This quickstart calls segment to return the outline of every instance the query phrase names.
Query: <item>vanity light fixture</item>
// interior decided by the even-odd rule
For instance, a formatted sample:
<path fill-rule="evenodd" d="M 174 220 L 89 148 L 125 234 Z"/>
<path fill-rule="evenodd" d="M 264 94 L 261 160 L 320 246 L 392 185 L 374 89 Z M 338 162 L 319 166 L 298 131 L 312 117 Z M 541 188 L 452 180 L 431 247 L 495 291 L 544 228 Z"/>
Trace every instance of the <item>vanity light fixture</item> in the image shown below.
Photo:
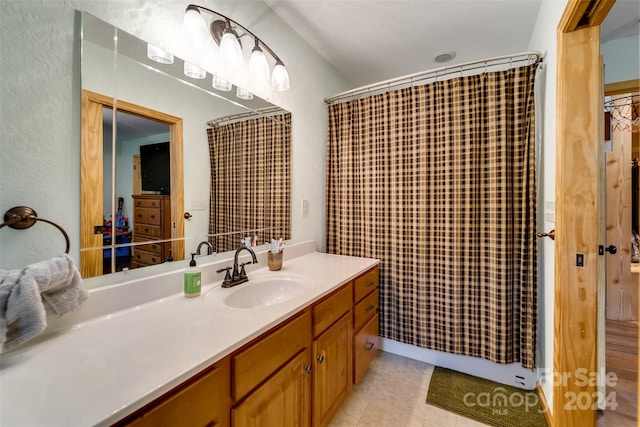
<path fill-rule="evenodd" d="M 230 21 L 227 19 L 226 25 L 219 43 L 221 54 L 223 59 L 228 66 L 232 68 L 238 68 L 243 62 L 242 50 L 239 38 L 235 30 L 232 29 Z"/>
<path fill-rule="evenodd" d="M 249 64 L 252 76 L 254 76 L 257 80 L 262 81 L 268 81 L 270 72 L 267 59 L 259 45 L 258 39 L 255 39 L 255 44 L 250 57 L 250 62 Z"/>
<path fill-rule="evenodd" d="M 265 54 L 265 50 L 273 59 L 274 67 L 271 78 L 271 88 L 276 91 L 287 91 L 290 87 L 289 76 L 282 60 L 276 55 L 272 49 L 247 28 L 235 21 L 217 12 L 199 5 L 189 4 L 186 9 L 183 24 L 185 30 L 189 35 L 196 48 L 203 50 L 212 38 L 220 48 L 221 56 L 227 65 L 233 68 L 241 66 L 244 62 L 240 39 L 245 36 L 253 38 L 254 44 L 249 61 L 249 70 L 253 79 L 259 82 L 263 82 L 269 80 L 269 63 Z"/>
<path fill-rule="evenodd" d="M 156 62 L 164 64 L 173 64 L 174 60 L 174 55 L 158 47 L 148 43 L 147 46 L 147 54 L 148 58 Z"/>
<path fill-rule="evenodd" d="M 186 61 L 184 63 L 184 74 L 189 77 L 196 79 L 204 79 L 206 76 L 206 71 L 203 69 L 197 66 Z"/>
<path fill-rule="evenodd" d="M 212 82 L 212 86 L 216 89 L 222 91 L 229 91 L 233 88 L 231 83 L 215 74 L 213 76 Z"/>
<path fill-rule="evenodd" d="M 237 97 L 241 99 L 248 100 L 250 100 L 254 98 L 253 94 L 245 89 L 241 88 L 242 87 L 237 87 L 236 94 Z"/>

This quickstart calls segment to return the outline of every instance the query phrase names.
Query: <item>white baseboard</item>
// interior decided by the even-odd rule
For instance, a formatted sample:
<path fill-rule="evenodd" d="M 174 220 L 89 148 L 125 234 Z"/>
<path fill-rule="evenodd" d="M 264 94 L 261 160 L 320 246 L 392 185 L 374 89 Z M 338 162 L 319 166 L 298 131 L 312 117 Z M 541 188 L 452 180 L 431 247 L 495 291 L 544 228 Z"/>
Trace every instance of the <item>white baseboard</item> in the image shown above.
<path fill-rule="evenodd" d="M 536 388 L 537 375 L 535 370 L 525 369 L 519 363 L 505 364 L 500 364 L 479 358 L 452 354 L 423 348 L 384 338 L 379 338 L 380 347 L 382 351 L 388 352 L 468 374 L 527 390 L 532 390 Z"/>

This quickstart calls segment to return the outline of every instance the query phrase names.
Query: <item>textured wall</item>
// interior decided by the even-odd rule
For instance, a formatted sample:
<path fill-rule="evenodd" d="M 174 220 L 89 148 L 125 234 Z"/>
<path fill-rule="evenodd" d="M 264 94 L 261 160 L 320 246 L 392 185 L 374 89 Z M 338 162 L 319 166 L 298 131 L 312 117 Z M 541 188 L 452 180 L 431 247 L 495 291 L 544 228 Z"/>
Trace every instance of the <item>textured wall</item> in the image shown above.
<path fill-rule="evenodd" d="M 610 41 L 602 44 L 601 48 L 605 66 L 605 83 L 612 83 L 636 79 L 640 79 L 640 39 L 638 35 Z"/>
<path fill-rule="evenodd" d="M 183 12 L 188 2 L 151 0 L 58 1 L 13 0 L 0 2 L 0 119 L 3 130 L 0 137 L 0 211 L 16 205 L 30 205 L 42 216 L 56 221 L 67 230 L 72 240 L 72 255 L 78 259 L 79 226 L 80 64 L 78 10 L 84 10 L 124 30 L 188 59 L 193 55 L 182 42 L 181 29 Z M 261 1 L 205 1 L 203 5 L 231 16 L 261 36 L 285 60 L 291 79 L 291 91 L 275 94 L 266 89 L 254 88 L 256 94 L 292 112 L 292 230 L 294 239 L 316 239 L 320 248 L 324 249 L 325 231 L 325 161 L 326 108 L 322 98 L 349 89 L 346 82 Z M 57 254 L 64 244 L 53 228 L 38 224 L 27 232 L 3 228 L 0 234 L 0 268 L 13 268 Z M 246 74 L 217 69 L 222 76 L 243 87 L 251 87 Z M 300 198 L 310 199 L 309 216 L 301 217 L 298 207 Z"/>
<path fill-rule="evenodd" d="M 555 176 L 556 150 L 555 146 L 556 80 L 557 46 L 556 29 L 567 2 L 563 1 L 543 1 L 528 48 L 545 54 L 544 65 L 538 77 L 536 93 L 538 110 L 536 114 L 537 138 L 539 146 L 538 166 L 539 170 L 538 185 L 538 231 L 548 231 L 556 227 L 553 222 L 544 221 L 543 215 L 540 214 L 546 202 L 555 203 Z M 538 308 L 538 343 L 537 366 L 542 369 L 553 369 L 554 307 L 554 243 L 549 239 L 538 239 L 539 251 L 538 263 L 539 267 L 538 279 L 539 283 Z M 547 403 L 552 401 L 553 385 L 549 378 L 540 378 Z"/>

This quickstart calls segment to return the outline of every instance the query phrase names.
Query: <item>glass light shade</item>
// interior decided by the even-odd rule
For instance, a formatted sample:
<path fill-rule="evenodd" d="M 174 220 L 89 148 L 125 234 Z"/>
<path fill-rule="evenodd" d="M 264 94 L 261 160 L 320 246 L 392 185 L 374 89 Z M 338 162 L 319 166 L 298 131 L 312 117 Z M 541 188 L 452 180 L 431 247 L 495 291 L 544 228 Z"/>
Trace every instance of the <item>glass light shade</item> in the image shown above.
<path fill-rule="evenodd" d="M 220 42 L 220 49 L 222 57 L 226 64 L 233 68 L 239 67 L 243 61 L 242 52 L 239 40 L 238 39 L 231 29 L 227 28 L 224 32 Z"/>
<path fill-rule="evenodd" d="M 204 79 L 206 76 L 206 71 L 203 69 L 197 66 L 185 61 L 184 64 L 184 74 L 189 77 L 196 79 Z"/>
<path fill-rule="evenodd" d="M 249 100 L 253 99 L 254 95 L 250 92 L 240 87 L 237 87 L 236 94 L 237 97 L 241 99 Z"/>
<path fill-rule="evenodd" d="M 174 60 L 174 56 L 170 53 L 165 51 L 162 49 L 155 46 L 151 44 L 147 44 L 147 54 L 148 58 L 156 62 L 164 64 L 173 64 Z"/>
<path fill-rule="evenodd" d="M 278 61 L 275 66 L 272 75 L 272 81 L 271 85 L 273 90 L 282 92 L 289 90 L 290 86 L 289 78 L 288 73 L 282 62 Z"/>
<path fill-rule="evenodd" d="M 250 70 L 251 74 L 253 78 L 259 81 L 267 81 L 269 78 L 269 66 L 266 58 L 262 50 L 259 46 L 255 46 L 252 51 L 249 62 Z"/>
<path fill-rule="evenodd" d="M 210 35 L 204 19 L 201 13 L 196 8 L 188 8 L 183 19 L 183 31 L 187 34 L 189 41 L 193 43 L 195 48 L 198 50 L 204 49 L 210 39 Z"/>
<path fill-rule="evenodd" d="M 214 74 L 213 77 L 212 82 L 212 86 L 216 89 L 222 91 L 230 91 L 232 87 L 231 83 Z"/>

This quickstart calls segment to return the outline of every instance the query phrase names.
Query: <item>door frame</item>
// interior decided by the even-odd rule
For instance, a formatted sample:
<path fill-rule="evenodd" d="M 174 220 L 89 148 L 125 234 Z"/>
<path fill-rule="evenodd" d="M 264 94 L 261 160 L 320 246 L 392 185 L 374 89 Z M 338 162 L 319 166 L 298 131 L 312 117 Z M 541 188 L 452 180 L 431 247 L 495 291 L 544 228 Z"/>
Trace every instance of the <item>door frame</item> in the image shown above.
<path fill-rule="evenodd" d="M 175 260 L 184 259 L 184 219 L 183 122 L 181 118 L 127 102 L 83 89 L 82 95 L 81 151 L 80 244 L 80 268 L 82 277 L 87 278 L 102 274 L 102 250 L 85 251 L 81 249 L 103 247 L 101 234 L 94 234 L 93 226 L 103 222 L 103 147 L 102 110 L 105 106 L 123 112 L 163 123 L 169 126 L 170 141 L 171 219 L 171 239 L 178 239 L 171 242 L 172 253 Z"/>
<path fill-rule="evenodd" d="M 600 55 L 600 27 L 616 0 L 569 0 L 557 29 L 556 164 L 556 213 L 554 333 L 554 358 L 553 413 L 550 418 L 552 426 L 596 426 L 596 408 L 566 407 L 581 392 L 593 397 L 597 386 L 591 383 L 584 384 L 576 378 L 576 373 L 597 374 L 596 356 L 598 295 L 598 250 L 599 240 L 598 219 L 601 209 L 598 193 L 600 156 L 605 155 L 601 149 L 603 90 L 603 74 Z M 584 253 L 584 267 L 577 267 L 575 260 L 577 253 Z"/>

